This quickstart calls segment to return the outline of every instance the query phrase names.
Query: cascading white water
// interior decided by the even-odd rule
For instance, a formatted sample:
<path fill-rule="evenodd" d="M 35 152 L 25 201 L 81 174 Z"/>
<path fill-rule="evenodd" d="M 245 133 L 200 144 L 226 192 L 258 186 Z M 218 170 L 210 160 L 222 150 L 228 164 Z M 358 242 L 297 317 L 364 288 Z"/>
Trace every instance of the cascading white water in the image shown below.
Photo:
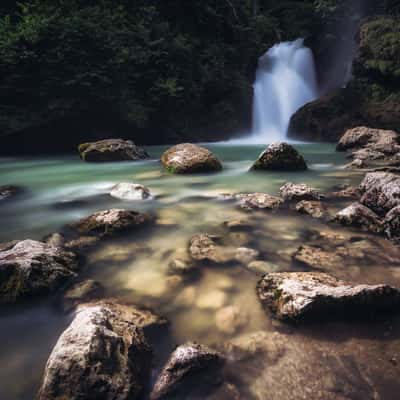
<path fill-rule="evenodd" d="M 260 58 L 254 86 L 253 115 L 253 124 L 252 133 L 248 141 L 255 143 L 271 143 L 277 141 L 281 141 L 286 138 L 291 116 L 301 107 L 307 103 L 316 99 L 318 94 L 313 52 L 305 46 L 302 38 L 292 42 L 285 42 L 275 45 L 264 55 Z"/>

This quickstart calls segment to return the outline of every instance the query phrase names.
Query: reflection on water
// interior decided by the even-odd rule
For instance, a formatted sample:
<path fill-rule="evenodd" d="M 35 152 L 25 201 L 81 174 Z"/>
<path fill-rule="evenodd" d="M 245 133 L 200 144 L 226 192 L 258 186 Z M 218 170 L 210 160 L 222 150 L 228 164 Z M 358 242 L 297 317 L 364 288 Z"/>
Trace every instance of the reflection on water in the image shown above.
<path fill-rule="evenodd" d="M 391 358 L 400 356 L 398 321 L 393 320 L 365 325 L 345 323 L 322 326 L 288 328 L 273 320 L 262 310 L 255 293 L 255 286 L 261 271 L 291 271 L 311 268 L 293 259 L 293 255 L 302 244 L 311 243 L 328 253 L 343 247 L 343 264 L 337 272 L 341 278 L 368 283 L 385 282 L 400 286 L 400 278 L 397 249 L 378 238 L 364 238 L 364 242 L 351 239 L 356 234 L 289 211 L 274 213 L 245 213 L 236 209 L 233 204 L 216 199 L 219 193 L 257 191 L 275 194 L 285 181 L 304 182 L 325 191 L 339 185 L 356 182 L 361 178 L 340 169 L 345 160 L 328 145 L 304 145 L 299 148 L 310 164 L 310 171 L 298 173 L 247 173 L 248 168 L 262 149 L 258 147 L 226 146 L 217 145 L 212 148 L 225 164 L 224 172 L 215 175 L 173 176 L 163 173 L 157 160 L 163 148 L 149 148 L 152 160 L 135 163 L 85 164 L 74 157 L 46 160 L 19 159 L 0 160 L 0 184 L 20 185 L 26 189 L 21 196 L 0 208 L 0 241 L 29 237 L 38 239 L 81 217 L 98 210 L 114 207 L 134 208 L 155 213 L 158 219 L 158 225 L 140 233 L 127 234 L 117 240 L 105 242 L 88 254 L 81 275 L 81 279 L 93 278 L 102 283 L 108 295 L 129 303 L 150 307 L 171 321 L 170 337 L 156 345 L 158 353 L 166 353 L 175 345 L 192 339 L 219 347 L 227 345 L 227 341 L 237 341 L 235 350 L 247 342 L 247 348 L 266 350 L 268 355 L 261 351 L 250 358 L 235 357 L 228 376 L 246 398 L 266 399 L 307 398 L 307 394 L 321 399 L 392 398 L 400 389 L 394 378 L 399 368 Z M 61 312 L 53 298 L 43 304 L 27 308 L 9 310 L 0 315 L 0 360 L 3 366 L 0 373 L 0 399 L 31 399 L 37 389 L 46 360 L 57 338 L 73 316 Z M 251 269 L 238 262 L 216 267 L 205 262 L 197 264 L 197 273 L 188 277 L 171 274 L 169 266 L 174 259 L 188 260 L 188 239 L 197 232 L 220 235 L 228 246 L 252 248 L 258 251 L 258 261 L 263 261 Z M 117 200 L 108 195 L 110 188 L 120 181 L 130 181 L 148 186 L 155 196 L 153 200 L 134 204 Z M 245 220 L 244 229 L 229 229 L 225 221 Z M 294 386 L 299 390 L 295 396 L 285 392 Z M 328 235 L 343 234 L 342 243 Z M 379 255 L 365 258 L 368 251 Z M 381 262 L 380 253 L 389 255 Z"/>

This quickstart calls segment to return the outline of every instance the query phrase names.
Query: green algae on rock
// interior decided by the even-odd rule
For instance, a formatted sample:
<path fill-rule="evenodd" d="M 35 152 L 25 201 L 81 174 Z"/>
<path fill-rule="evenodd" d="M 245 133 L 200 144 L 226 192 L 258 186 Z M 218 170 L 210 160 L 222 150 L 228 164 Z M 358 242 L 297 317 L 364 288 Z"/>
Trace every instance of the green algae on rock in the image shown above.
<path fill-rule="evenodd" d="M 161 162 L 167 171 L 174 174 L 185 174 L 200 173 L 217 172 L 222 170 L 222 164 L 212 152 L 203 147 L 189 143 L 182 143 L 170 148 L 161 155 Z"/>

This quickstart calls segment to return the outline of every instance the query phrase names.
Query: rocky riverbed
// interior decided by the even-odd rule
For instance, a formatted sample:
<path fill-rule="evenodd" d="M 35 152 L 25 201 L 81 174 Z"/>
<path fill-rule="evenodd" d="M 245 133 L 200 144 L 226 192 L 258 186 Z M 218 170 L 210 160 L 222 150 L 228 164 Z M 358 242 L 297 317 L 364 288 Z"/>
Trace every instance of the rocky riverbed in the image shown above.
<path fill-rule="evenodd" d="M 215 146 L 206 149 L 188 144 L 167 148 L 136 149 L 138 161 L 108 163 L 103 149 L 86 143 L 82 151 L 92 148 L 102 154 L 94 165 L 72 157 L 61 160 L 2 160 L 0 186 L 22 188 L 0 203 L 1 228 L 0 265 L 0 339 L 4 350 L 0 356 L 2 363 L 0 397 L 10 399 L 101 399 L 305 399 L 396 399 L 399 391 L 400 345 L 400 262 L 398 206 L 399 182 L 394 170 L 382 170 L 382 166 L 392 164 L 397 151 L 397 134 L 389 133 L 378 143 L 383 155 L 378 166 L 373 157 L 367 167 L 354 164 L 347 168 L 345 155 L 326 145 L 274 145 L 265 150 L 258 147 Z M 345 135 L 338 150 L 349 150 L 354 159 L 377 143 L 375 133 L 361 129 Z M 113 161 L 119 152 L 132 160 L 132 142 L 120 142 L 110 156 Z M 12 377 L 26 375 L 23 384 Z"/>

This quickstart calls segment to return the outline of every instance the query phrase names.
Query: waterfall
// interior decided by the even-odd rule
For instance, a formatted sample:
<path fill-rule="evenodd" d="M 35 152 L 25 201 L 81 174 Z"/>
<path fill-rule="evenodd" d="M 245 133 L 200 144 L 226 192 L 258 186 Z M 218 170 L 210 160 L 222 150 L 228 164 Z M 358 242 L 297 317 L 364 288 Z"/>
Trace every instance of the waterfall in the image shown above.
<path fill-rule="evenodd" d="M 318 93 L 313 55 L 311 50 L 304 46 L 303 38 L 292 42 L 285 42 L 275 45 L 262 56 L 259 60 L 254 87 L 253 112 L 253 120 L 252 135 L 246 140 L 255 143 L 270 143 L 285 140 L 291 116 L 302 106 L 318 97 Z"/>

